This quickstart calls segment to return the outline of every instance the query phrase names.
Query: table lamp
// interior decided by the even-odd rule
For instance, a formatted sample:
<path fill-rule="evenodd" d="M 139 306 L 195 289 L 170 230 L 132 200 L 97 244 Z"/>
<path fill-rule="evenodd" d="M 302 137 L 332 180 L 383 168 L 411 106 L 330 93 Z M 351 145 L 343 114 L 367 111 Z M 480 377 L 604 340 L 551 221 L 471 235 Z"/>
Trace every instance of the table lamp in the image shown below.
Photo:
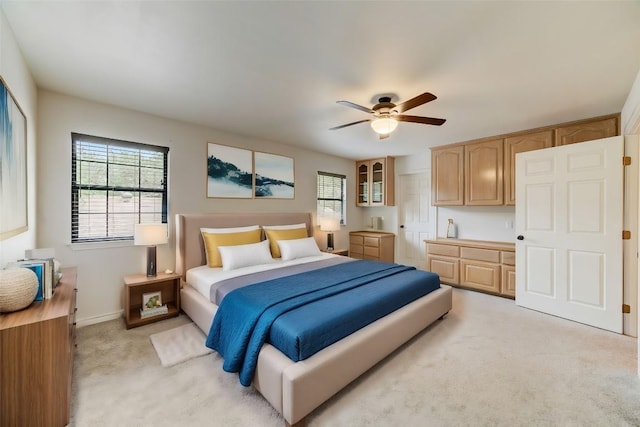
<path fill-rule="evenodd" d="M 320 227 L 321 231 L 325 231 L 329 233 L 327 233 L 327 251 L 334 251 L 334 240 L 333 231 L 340 231 L 340 222 L 339 218 L 331 217 L 325 217 L 320 219 Z"/>
<path fill-rule="evenodd" d="M 136 224 L 134 231 L 134 245 L 139 246 L 147 246 L 147 277 L 154 277 L 157 275 L 156 270 L 156 245 L 167 243 L 168 239 L 167 234 L 167 224 L 162 224 L 155 223 L 151 224 Z"/>

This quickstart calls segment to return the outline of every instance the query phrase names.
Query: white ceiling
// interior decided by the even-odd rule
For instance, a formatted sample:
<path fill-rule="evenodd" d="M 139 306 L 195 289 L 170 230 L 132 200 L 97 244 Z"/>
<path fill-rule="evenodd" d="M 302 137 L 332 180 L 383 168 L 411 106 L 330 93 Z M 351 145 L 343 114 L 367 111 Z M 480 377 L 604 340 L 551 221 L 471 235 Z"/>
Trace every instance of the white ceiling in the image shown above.
<path fill-rule="evenodd" d="M 300 146 L 353 159 L 419 153 L 427 147 L 619 112 L 640 68 L 640 1 L 565 2 L 453 1 L 392 2 L 300 1 L 12 1 L 0 0 L 0 4 L 18 42 L 38 87 L 235 133 Z M 439 98 L 407 113 L 448 119 L 442 127 L 402 122 L 389 139 L 379 141 L 367 123 L 329 132 L 330 127 L 366 118 L 366 113 L 336 104 L 337 99 L 372 106 L 381 94 L 393 94 L 396 104 L 426 91 Z"/>

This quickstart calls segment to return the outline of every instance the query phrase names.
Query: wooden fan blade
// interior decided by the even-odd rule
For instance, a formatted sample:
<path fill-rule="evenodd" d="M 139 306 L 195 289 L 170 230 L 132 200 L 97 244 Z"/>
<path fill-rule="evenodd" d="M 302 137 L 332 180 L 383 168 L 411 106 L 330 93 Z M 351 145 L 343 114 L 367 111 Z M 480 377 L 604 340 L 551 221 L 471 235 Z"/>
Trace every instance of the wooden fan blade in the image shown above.
<path fill-rule="evenodd" d="M 380 140 L 385 139 L 389 137 L 389 134 L 379 134 L 379 138 Z"/>
<path fill-rule="evenodd" d="M 345 106 L 357 109 L 363 111 L 367 113 L 373 114 L 375 112 L 371 109 L 348 101 L 337 101 L 337 103 Z"/>
<path fill-rule="evenodd" d="M 395 106 L 393 110 L 397 111 L 399 114 L 421 105 L 434 100 L 438 97 L 430 93 L 426 92 L 422 94 L 415 97 Z"/>
<path fill-rule="evenodd" d="M 399 121 L 412 122 L 439 126 L 446 122 L 446 119 L 426 117 L 406 115 L 397 115 L 393 117 Z"/>
<path fill-rule="evenodd" d="M 350 126 L 361 123 L 370 121 L 370 119 L 363 119 L 365 120 L 361 120 L 354 122 L 330 128 L 329 130 L 335 130 Z"/>

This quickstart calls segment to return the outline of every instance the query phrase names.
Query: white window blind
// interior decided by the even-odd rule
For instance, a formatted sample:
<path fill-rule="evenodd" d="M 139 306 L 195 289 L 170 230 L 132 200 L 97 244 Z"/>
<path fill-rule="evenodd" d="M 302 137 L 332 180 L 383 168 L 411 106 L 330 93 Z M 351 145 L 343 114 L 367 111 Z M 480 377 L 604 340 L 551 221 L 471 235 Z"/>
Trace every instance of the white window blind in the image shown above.
<path fill-rule="evenodd" d="M 72 243 L 133 239 L 134 225 L 138 223 L 167 223 L 167 182 L 168 148 L 80 134 L 72 132 Z"/>
<path fill-rule="evenodd" d="M 346 225 L 346 176 L 332 173 L 317 171 L 317 213 L 318 217 L 339 216 L 341 225 Z"/>

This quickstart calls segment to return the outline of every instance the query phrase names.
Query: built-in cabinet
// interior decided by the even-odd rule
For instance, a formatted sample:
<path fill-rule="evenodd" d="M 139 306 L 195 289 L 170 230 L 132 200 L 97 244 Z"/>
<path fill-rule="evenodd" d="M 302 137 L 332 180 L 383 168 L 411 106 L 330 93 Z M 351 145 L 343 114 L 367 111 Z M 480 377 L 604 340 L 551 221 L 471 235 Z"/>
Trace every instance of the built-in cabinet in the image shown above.
<path fill-rule="evenodd" d="M 465 167 L 464 172 L 465 205 L 502 205 L 504 200 L 503 193 L 504 189 L 503 178 L 503 139 L 499 139 L 464 145 L 464 163 Z"/>
<path fill-rule="evenodd" d="M 349 256 L 353 258 L 362 259 L 368 259 L 387 262 L 394 262 L 394 254 L 395 236 L 393 233 L 373 231 L 355 231 L 349 233 L 350 246 L 349 247 Z"/>
<path fill-rule="evenodd" d="M 604 138 L 619 135 L 620 129 L 619 123 L 620 115 L 616 114 L 582 121 L 573 122 L 472 141 L 431 148 L 432 190 L 432 206 L 454 206 L 467 205 L 472 206 L 515 205 L 515 157 L 517 153 Z"/>
<path fill-rule="evenodd" d="M 52 298 L 32 303 L 28 308 L 0 316 L 0 407 L 0 426 L 47 426 L 58 427 L 67 425 L 70 419 L 72 372 L 75 349 L 76 275 L 76 268 L 67 268 L 62 270 L 62 277 Z"/>
<path fill-rule="evenodd" d="M 450 147 L 448 146 L 438 147 L 431 150 L 432 172 L 432 190 L 431 188 L 432 205 L 437 206 L 449 206 L 464 205 L 464 146 L 460 145 Z"/>
<path fill-rule="evenodd" d="M 394 157 L 386 157 L 378 159 L 362 160 L 356 162 L 356 178 L 357 182 L 356 195 L 356 205 L 360 207 L 375 206 L 392 206 L 395 204 L 394 191 Z"/>
<path fill-rule="evenodd" d="M 456 239 L 437 239 L 433 240 L 425 240 L 427 254 L 426 270 L 436 273 L 440 276 L 441 282 L 452 285 L 508 297 L 515 297 L 515 244 L 503 242 L 498 242 Z"/>

